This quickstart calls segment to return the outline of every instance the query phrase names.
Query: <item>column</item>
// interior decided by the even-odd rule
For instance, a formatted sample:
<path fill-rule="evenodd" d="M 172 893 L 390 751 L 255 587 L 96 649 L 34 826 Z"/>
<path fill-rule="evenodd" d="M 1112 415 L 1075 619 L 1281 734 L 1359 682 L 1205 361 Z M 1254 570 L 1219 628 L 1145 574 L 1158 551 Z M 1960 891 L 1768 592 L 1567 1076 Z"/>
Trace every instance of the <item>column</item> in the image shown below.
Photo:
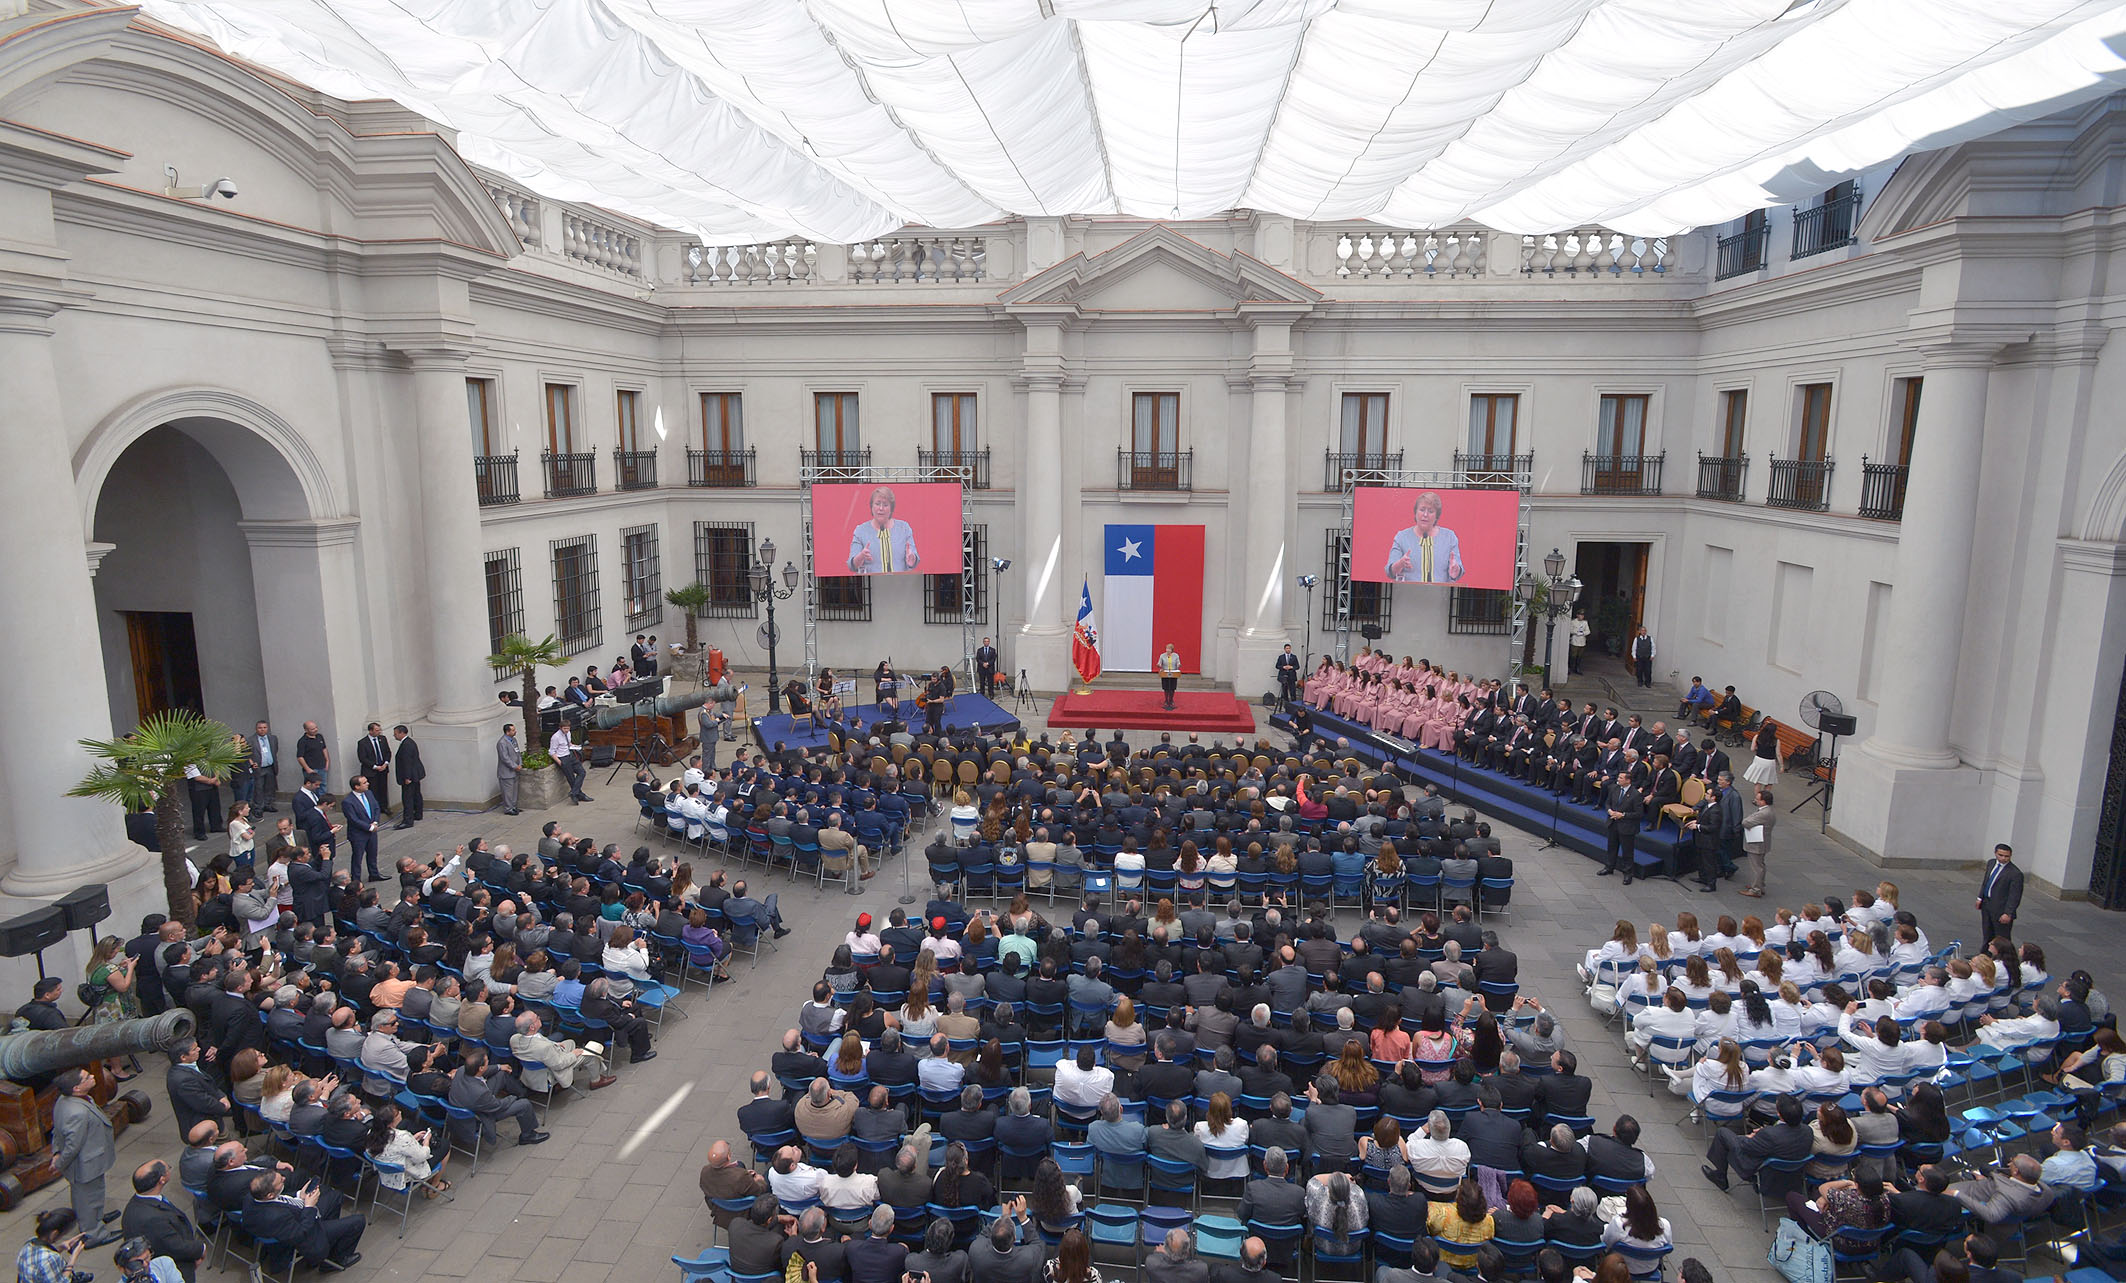
<path fill-rule="evenodd" d="M 1998 344 L 1950 344 L 1929 350 L 1899 538 L 1896 576 L 1885 643 L 1893 660 L 1885 666 L 1882 695 L 1867 752 L 1893 767 L 1954 768 L 1959 761 L 1948 740 L 1975 533 L 1989 370 Z"/>
<path fill-rule="evenodd" d="M 1236 521 L 1241 528 L 1243 577 L 1232 681 L 1238 689 L 1267 689 L 1274 686 L 1274 659 L 1290 638 L 1285 626 L 1285 586 L 1295 573 L 1289 561 L 1288 529 L 1295 504 L 1288 458 L 1286 399 L 1293 369 L 1292 328 L 1299 311 L 1288 308 L 1244 310 L 1253 331 L 1253 348 L 1247 375 L 1250 392 L 1250 417 L 1245 460 L 1246 484 L 1232 488 L 1246 498 L 1243 506 L 1229 510 L 1229 530 Z"/>
<path fill-rule="evenodd" d="M 487 720 L 494 709 L 493 686 L 485 663 L 488 624 L 480 555 L 483 543 L 468 426 L 463 351 L 431 348 L 412 353 L 424 550 L 419 556 L 426 580 L 430 667 L 433 673 L 435 705 L 429 720 L 446 724 L 469 724 Z"/>
<path fill-rule="evenodd" d="M 1250 374 L 1251 413 L 1248 455 L 1247 507 L 1241 515 L 1245 528 L 1245 578 L 1242 608 L 1244 644 L 1278 650 L 1289 640 L 1285 627 L 1284 593 L 1288 572 L 1286 546 L 1289 479 L 1286 463 L 1286 378 L 1274 374 Z M 1244 671 L 1239 676 L 1245 678 L 1253 675 Z"/>
<path fill-rule="evenodd" d="M 50 342 L 56 304 L 38 299 L 0 299 L 0 434 L 12 445 L 9 466 L 0 469 L 0 532 L 13 552 L 0 566 L 0 672 L 49 673 L 54 655 L 95 667 L 101 653 L 86 544 Z M 101 682 L 19 681 L 8 695 L 7 733 L 0 735 L 0 839 L 16 860 L 0 891 L 24 899 L 56 896 L 84 883 L 114 880 L 152 858 L 125 840 L 120 809 L 106 802 L 65 796 L 97 763 L 76 741 L 111 738 L 113 727 Z"/>
<path fill-rule="evenodd" d="M 1026 375 L 1027 404 L 1023 454 L 1018 481 L 1018 497 L 1024 516 L 1023 562 L 1024 620 L 1015 659 L 1038 689 L 1059 689 L 1070 680 L 1068 619 L 1073 618 L 1078 601 L 1063 577 L 1063 461 L 1060 371 L 1040 371 Z"/>

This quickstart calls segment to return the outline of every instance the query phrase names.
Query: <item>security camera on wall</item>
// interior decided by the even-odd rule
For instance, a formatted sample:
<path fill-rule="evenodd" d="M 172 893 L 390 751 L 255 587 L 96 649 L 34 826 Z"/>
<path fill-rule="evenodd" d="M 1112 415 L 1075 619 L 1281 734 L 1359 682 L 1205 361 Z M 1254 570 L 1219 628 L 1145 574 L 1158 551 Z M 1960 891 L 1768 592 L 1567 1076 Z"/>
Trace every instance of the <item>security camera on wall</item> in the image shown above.
<path fill-rule="evenodd" d="M 225 176 L 217 178 L 202 186 L 196 187 L 178 186 L 178 169 L 174 166 L 165 166 L 166 183 L 164 194 L 172 198 L 210 202 L 216 196 L 232 200 L 238 196 L 238 187 L 233 179 Z"/>

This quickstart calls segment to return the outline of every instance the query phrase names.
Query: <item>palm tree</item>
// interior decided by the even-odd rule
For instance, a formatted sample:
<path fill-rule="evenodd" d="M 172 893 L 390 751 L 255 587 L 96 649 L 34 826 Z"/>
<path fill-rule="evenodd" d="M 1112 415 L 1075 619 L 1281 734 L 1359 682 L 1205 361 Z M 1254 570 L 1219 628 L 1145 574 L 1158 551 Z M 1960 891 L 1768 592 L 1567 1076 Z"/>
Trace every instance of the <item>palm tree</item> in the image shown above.
<path fill-rule="evenodd" d="M 510 634 L 504 638 L 499 650 L 487 658 L 490 666 L 497 669 L 514 669 L 519 673 L 521 686 L 519 694 L 528 719 L 535 717 L 539 699 L 536 670 L 540 666 L 559 666 L 568 658 L 552 633 L 535 643 L 522 634 Z"/>
<path fill-rule="evenodd" d="M 668 590 L 665 595 L 667 602 L 682 609 L 684 613 L 686 650 L 690 657 L 698 650 L 697 617 L 710 603 L 711 595 L 707 586 L 697 582 Z"/>
<path fill-rule="evenodd" d="M 155 713 L 131 734 L 113 740 L 81 740 L 81 745 L 102 762 L 68 792 L 70 796 L 99 798 L 122 805 L 129 811 L 153 810 L 170 915 L 191 932 L 195 923 L 193 888 L 187 873 L 185 835 L 179 795 L 190 767 L 207 776 L 223 777 L 237 765 L 241 752 L 231 728 L 188 710 L 180 709 Z"/>

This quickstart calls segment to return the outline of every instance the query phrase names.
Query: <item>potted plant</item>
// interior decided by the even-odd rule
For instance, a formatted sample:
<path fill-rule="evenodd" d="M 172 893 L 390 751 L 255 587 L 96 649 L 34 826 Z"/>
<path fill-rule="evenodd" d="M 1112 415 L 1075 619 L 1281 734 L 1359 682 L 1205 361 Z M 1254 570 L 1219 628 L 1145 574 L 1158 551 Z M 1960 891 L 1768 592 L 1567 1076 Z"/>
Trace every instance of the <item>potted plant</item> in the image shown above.
<path fill-rule="evenodd" d="M 504 638 L 498 651 L 488 657 L 489 666 L 498 669 L 512 669 L 518 671 L 520 684 L 519 696 L 528 722 L 527 737 L 532 736 L 537 727 L 536 713 L 540 693 L 536 671 L 539 666 L 560 666 L 567 658 L 552 633 L 536 643 L 521 634 L 510 634 Z M 529 768 L 530 753 L 526 752 L 526 769 Z"/>
<path fill-rule="evenodd" d="M 711 595 L 707 586 L 697 582 L 668 590 L 665 595 L 666 602 L 682 610 L 685 630 L 685 662 L 695 681 L 706 683 L 705 658 L 699 650 L 697 619 L 699 615 L 710 603 Z"/>
<path fill-rule="evenodd" d="M 70 796 L 98 798 L 120 804 L 130 811 L 153 810 L 169 915 L 192 933 L 196 920 L 192 881 L 187 873 L 184 822 L 179 797 L 189 767 L 207 777 L 225 777 L 239 759 L 238 741 L 229 727 L 186 709 L 157 712 L 132 733 L 119 739 L 79 741 L 94 756 L 105 760 L 68 792 Z"/>
<path fill-rule="evenodd" d="M 523 810 L 544 810 L 556 805 L 567 796 L 566 779 L 555 766 L 544 745 L 540 742 L 527 745 L 523 753 L 520 767 L 518 805 Z"/>

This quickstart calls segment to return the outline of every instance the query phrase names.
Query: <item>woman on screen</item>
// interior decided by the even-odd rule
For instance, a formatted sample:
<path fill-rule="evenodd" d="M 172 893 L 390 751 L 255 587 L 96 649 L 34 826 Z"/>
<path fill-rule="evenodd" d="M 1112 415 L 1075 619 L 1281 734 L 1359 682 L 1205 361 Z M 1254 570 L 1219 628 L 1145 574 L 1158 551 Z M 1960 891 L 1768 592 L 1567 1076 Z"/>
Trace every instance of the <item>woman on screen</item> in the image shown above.
<path fill-rule="evenodd" d="M 1396 535 L 1388 555 L 1385 575 L 1391 582 L 1452 583 L 1460 580 L 1465 572 L 1455 531 L 1439 526 L 1442 513 L 1442 500 L 1437 492 L 1427 490 L 1419 493 L 1413 506 L 1414 524 Z"/>
<path fill-rule="evenodd" d="M 869 500 L 870 517 L 853 531 L 847 565 L 853 574 L 897 573 L 917 570 L 919 557 L 910 524 L 895 517 L 896 498 L 892 487 L 880 486 L 873 489 Z"/>

